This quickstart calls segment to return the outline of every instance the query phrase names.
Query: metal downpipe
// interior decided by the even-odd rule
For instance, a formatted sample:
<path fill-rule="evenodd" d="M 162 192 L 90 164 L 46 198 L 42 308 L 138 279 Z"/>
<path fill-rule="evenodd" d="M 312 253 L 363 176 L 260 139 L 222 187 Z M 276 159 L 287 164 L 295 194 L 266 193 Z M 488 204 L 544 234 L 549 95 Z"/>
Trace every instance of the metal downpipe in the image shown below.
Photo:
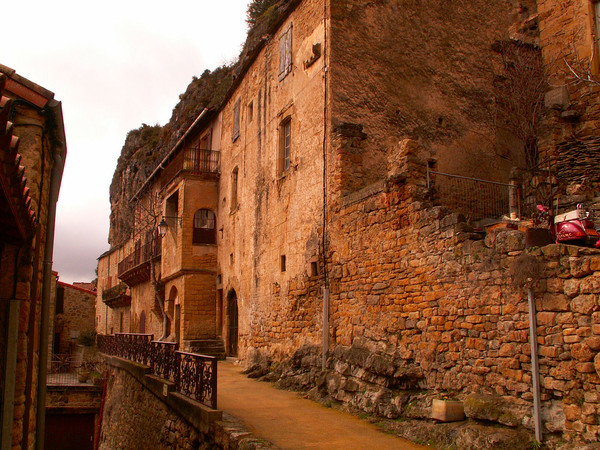
<path fill-rule="evenodd" d="M 66 155 L 66 141 L 64 133 L 62 111 L 60 102 L 54 101 L 48 105 L 55 115 L 56 122 L 61 127 L 58 142 L 53 149 L 53 158 L 54 162 L 51 175 L 49 192 L 45 250 L 43 264 L 43 275 L 41 313 L 39 358 L 38 385 L 36 435 L 36 449 L 44 450 L 45 425 L 46 383 L 47 374 L 50 297 L 52 274 L 52 263 L 54 243 L 56 208 L 64 166 L 64 159 Z"/>
<path fill-rule="evenodd" d="M 529 312 L 530 334 L 531 357 L 532 371 L 533 409 L 533 414 L 535 429 L 535 436 L 537 441 L 541 443 L 543 438 L 542 433 L 542 423 L 540 395 L 539 367 L 537 345 L 537 327 L 534 292 L 531 286 L 528 290 L 528 302 Z"/>

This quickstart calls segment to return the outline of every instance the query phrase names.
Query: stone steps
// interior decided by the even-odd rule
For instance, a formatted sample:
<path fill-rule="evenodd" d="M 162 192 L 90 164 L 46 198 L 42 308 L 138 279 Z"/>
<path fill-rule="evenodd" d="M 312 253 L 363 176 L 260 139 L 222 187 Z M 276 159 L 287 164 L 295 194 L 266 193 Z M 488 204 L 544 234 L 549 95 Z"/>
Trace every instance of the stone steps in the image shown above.
<path fill-rule="evenodd" d="M 190 352 L 209 356 L 213 356 L 221 360 L 226 359 L 226 354 L 224 345 L 223 340 L 219 338 L 213 339 L 191 340 L 187 342 L 187 346 Z"/>

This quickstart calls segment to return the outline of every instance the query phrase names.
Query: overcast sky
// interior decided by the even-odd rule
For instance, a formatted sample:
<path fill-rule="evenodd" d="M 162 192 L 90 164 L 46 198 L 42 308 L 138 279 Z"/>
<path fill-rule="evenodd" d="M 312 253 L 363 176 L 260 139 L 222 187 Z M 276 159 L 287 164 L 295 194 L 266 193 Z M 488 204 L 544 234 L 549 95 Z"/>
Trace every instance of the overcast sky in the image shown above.
<path fill-rule="evenodd" d="M 3 43 L 0 47 L 0 63 L 12 68 L 20 75 L 55 93 L 55 99 L 62 101 L 68 154 L 58 203 L 53 270 L 58 270 L 61 282 L 89 281 L 95 278 L 96 258 L 109 248 L 107 241 L 110 209 L 109 200 L 109 187 L 116 163 L 128 131 L 146 124 L 165 124 L 170 118 L 172 110 L 194 75 L 232 61 L 239 55 L 247 29 L 245 21 L 248 0 L 172 0 L 165 2 L 128 0 L 95 2 L 76 0 L 21 0 L 4 4 L 2 10 L 2 27 Z"/>

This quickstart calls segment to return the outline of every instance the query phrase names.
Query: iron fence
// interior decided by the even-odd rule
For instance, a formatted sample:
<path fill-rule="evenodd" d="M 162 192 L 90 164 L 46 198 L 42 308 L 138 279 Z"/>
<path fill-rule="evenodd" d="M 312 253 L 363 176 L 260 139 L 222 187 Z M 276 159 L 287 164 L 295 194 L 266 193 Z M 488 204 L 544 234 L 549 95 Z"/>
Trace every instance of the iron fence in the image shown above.
<path fill-rule="evenodd" d="M 46 384 L 50 386 L 55 385 L 75 385 L 80 384 L 78 380 L 77 371 L 81 365 L 81 360 L 79 360 L 70 354 L 54 354 L 52 357 L 46 379 Z"/>
<path fill-rule="evenodd" d="M 165 168 L 161 177 L 163 187 L 170 183 L 178 174 L 185 172 L 197 175 L 204 174 L 218 174 L 220 169 L 220 152 L 216 150 L 206 149 L 195 146 L 181 150 Z"/>
<path fill-rule="evenodd" d="M 428 169 L 427 174 L 427 187 L 432 190 L 435 202 L 448 207 L 457 212 L 461 213 L 472 220 L 478 220 L 486 218 L 494 218 L 498 219 L 504 216 L 521 217 L 521 187 L 516 184 L 503 183 L 469 177 L 436 172 Z"/>
<path fill-rule="evenodd" d="M 120 277 L 127 272 L 143 264 L 151 262 L 152 259 L 161 257 L 161 238 L 157 237 L 151 242 L 141 245 L 137 245 L 134 251 L 118 263 L 118 276 Z"/>
<path fill-rule="evenodd" d="M 205 404 L 215 409 L 217 408 L 217 359 L 214 357 L 178 351 L 178 345 L 173 343 L 154 341 L 151 334 L 141 334 L 117 333 L 113 335 L 98 335 L 98 348 L 103 353 L 120 357 L 149 366 L 152 374 L 174 383 L 176 391 L 188 397 Z"/>

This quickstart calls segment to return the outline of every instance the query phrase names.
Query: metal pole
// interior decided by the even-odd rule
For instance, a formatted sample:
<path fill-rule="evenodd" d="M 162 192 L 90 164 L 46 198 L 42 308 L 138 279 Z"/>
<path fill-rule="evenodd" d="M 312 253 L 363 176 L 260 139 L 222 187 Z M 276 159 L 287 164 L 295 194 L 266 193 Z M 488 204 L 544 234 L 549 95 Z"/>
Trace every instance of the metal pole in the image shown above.
<path fill-rule="evenodd" d="M 327 355 L 329 350 L 329 291 L 327 288 L 323 288 L 323 323 L 322 354 L 322 369 L 325 370 L 326 366 L 327 359 Z"/>
<path fill-rule="evenodd" d="M 541 443 L 542 441 L 542 423 L 541 412 L 540 393 L 539 370 L 537 346 L 537 327 L 534 292 L 532 288 L 528 288 L 528 301 L 529 311 L 530 333 L 531 357 L 532 370 L 533 396 L 534 420 L 536 440 Z"/>

